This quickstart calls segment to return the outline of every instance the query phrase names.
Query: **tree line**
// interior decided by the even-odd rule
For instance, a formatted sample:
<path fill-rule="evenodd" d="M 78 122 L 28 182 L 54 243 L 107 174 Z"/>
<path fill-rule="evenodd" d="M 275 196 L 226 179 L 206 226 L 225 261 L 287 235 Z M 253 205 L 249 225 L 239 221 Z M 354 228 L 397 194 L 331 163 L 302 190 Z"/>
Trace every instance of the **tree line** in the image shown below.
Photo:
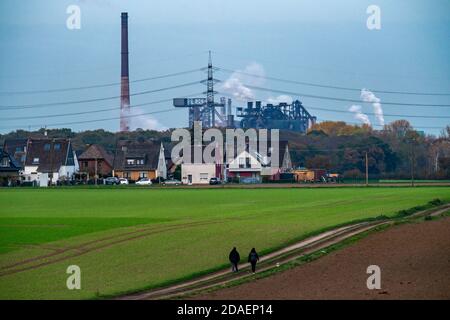
<path fill-rule="evenodd" d="M 366 125 L 358 126 L 339 122 L 327 121 L 316 124 L 305 134 L 289 131 L 280 131 L 280 139 L 289 141 L 290 154 L 295 167 L 318 168 L 342 174 L 347 178 L 356 179 L 361 179 L 365 176 L 366 152 L 370 178 L 377 179 L 410 179 L 412 175 L 417 179 L 450 179 L 450 126 L 446 127 L 439 136 L 428 135 L 420 131 L 415 130 L 407 120 L 397 120 L 387 125 L 381 130 L 375 130 L 371 127 Z M 0 147 L 6 139 L 27 138 L 70 138 L 76 151 L 81 151 L 91 144 L 98 144 L 113 154 L 118 140 L 128 140 L 145 141 L 150 140 L 161 141 L 168 144 L 171 142 L 171 130 L 162 131 L 146 130 L 139 129 L 131 132 L 111 132 L 101 129 L 75 132 L 67 128 L 59 129 L 42 129 L 35 131 L 18 130 L 5 134 L 0 134 Z"/>

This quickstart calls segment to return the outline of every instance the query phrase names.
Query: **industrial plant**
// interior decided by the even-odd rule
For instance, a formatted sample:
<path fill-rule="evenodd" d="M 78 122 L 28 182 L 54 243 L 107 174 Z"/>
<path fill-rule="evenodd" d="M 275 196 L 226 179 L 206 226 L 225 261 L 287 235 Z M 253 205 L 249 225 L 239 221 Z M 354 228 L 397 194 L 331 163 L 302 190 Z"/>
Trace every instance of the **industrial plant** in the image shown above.
<path fill-rule="evenodd" d="M 198 121 L 202 123 L 203 128 L 219 127 L 224 128 L 239 128 L 246 129 L 250 128 L 261 129 L 274 129 L 289 130 L 299 132 L 306 133 L 309 128 L 316 123 L 317 118 L 313 116 L 305 109 L 300 101 L 296 100 L 291 103 L 283 102 L 276 105 L 272 104 L 263 105 L 261 101 L 248 101 L 246 107 L 236 107 L 234 112 L 231 98 L 221 97 L 217 104 L 214 99 L 214 84 L 219 81 L 213 77 L 213 66 L 210 52 L 209 57 L 207 79 L 203 81 L 207 86 L 206 97 L 202 98 L 177 98 L 173 99 L 173 104 L 175 108 L 188 108 L 188 119 L 189 127 L 193 127 L 194 121 Z"/>
<path fill-rule="evenodd" d="M 207 78 L 200 83 L 206 84 L 207 89 L 204 93 L 205 97 L 189 98 L 177 98 L 173 99 L 173 106 L 177 108 L 186 108 L 188 111 L 188 125 L 192 128 L 195 121 L 199 121 L 205 129 L 214 127 L 225 128 L 238 128 L 275 129 L 290 130 L 305 133 L 316 121 L 316 117 L 312 116 L 303 106 L 299 100 L 296 100 L 291 103 L 284 102 L 277 105 L 271 104 L 263 105 L 261 101 L 247 102 L 247 107 L 233 107 L 231 98 L 221 97 L 217 103 L 215 97 L 214 85 L 220 80 L 215 79 L 213 73 L 214 69 L 212 63 L 211 52 L 209 52 L 209 59 L 207 69 Z M 120 110 L 120 131 L 125 132 L 130 130 L 129 120 L 130 116 L 129 60 L 128 43 L 128 15 L 124 12 L 121 16 L 121 84 L 120 95 L 121 99 Z"/>

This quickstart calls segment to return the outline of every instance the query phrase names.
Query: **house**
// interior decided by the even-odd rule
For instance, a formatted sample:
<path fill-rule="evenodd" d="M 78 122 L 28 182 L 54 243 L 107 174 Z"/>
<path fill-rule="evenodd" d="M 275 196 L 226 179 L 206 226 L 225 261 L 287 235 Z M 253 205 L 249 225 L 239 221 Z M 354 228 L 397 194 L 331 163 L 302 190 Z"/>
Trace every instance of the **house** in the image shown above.
<path fill-rule="evenodd" d="M 257 158 L 256 154 L 252 154 L 248 151 L 243 151 L 235 157 L 228 165 L 227 172 L 227 179 L 233 181 L 237 182 L 258 183 L 262 182 L 261 174 L 263 167 L 261 163 Z"/>
<path fill-rule="evenodd" d="M 22 169 L 22 165 L 12 156 L 0 148 L 0 186 L 9 186 L 16 185 L 20 183 L 20 178 L 19 174 Z"/>
<path fill-rule="evenodd" d="M 280 174 L 288 172 L 293 168 L 287 141 L 279 141 L 278 165 L 273 167 L 271 162 L 269 162 L 267 158 L 262 157 L 259 151 L 259 143 L 257 152 L 253 153 L 249 151 L 248 144 L 246 149 L 235 156 L 233 160 L 228 163 L 227 168 L 227 179 L 235 182 L 252 183 L 259 183 L 265 180 L 280 180 Z M 272 151 L 270 141 L 268 143 L 268 155 L 270 158 Z M 235 154 L 238 152 L 235 149 Z"/>
<path fill-rule="evenodd" d="M 10 155 L 23 166 L 25 165 L 27 147 L 30 139 L 26 138 L 24 139 L 9 139 L 5 140 L 3 150 Z"/>
<path fill-rule="evenodd" d="M 196 151 L 196 147 L 191 145 L 191 160 L 187 161 L 183 158 L 181 165 L 181 181 L 185 184 L 209 184 L 209 180 L 216 177 L 222 178 L 221 165 L 216 164 L 218 159 L 212 163 L 206 163 L 203 158 L 203 156 L 201 157 L 201 161 L 196 162 L 194 155 Z M 198 151 L 200 151 L 202 155 L 205 150 L 205 146 L 198 146 Z M 213 151 L 214 156 L 215 151 Z"/>
<path fill-rule="evenodd" d="M 102 146 L 95 144 L 89 146 L 86 150 L 79 155 L 78 160 L 80 168 L 80 174 L 85 174 L 87 179 L 98 177 L 99 178 L 107 177 L 111 175 L 113 167 L 113 163 L 114 157 L 105 151 L 105 150 Z"/>
<path fill-rule="evenodd" d="M 29 139 L 27 145 L 25 161 L 23 173 L 22 175 L 25 181 L 35 183 L 41 186 L 45 186 L 49 183 L 54 184 L 59 180 L 72 180 L 78 166 L 78 162 L 74 151 L 73 151 L 70 139 Z"/>
<path fill-rule="evenodd" d="M 166 179 L 167 177 L 167 168 L 165 151 L 163 144 L 150 141 L 134 142 L 136 141 L 119 141 L 116 147 L 113 164 L 113 175 L 121 178 L 125 178 L 133 181 L 137 181 L 142 178 L 155 179 L 159 177 Z"/>

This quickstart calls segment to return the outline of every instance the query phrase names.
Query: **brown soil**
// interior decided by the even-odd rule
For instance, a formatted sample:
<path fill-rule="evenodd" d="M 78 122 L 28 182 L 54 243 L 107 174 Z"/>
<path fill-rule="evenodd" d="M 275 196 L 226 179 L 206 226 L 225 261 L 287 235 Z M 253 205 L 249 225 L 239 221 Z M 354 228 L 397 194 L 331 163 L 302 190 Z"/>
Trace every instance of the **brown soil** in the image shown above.
<path fill-rule="evenodd" d="M 239 286 L 220 290 L 195 297 L 195 299 L 351 299 L 450 299 L 450 217 L 437 220 L 397 226 L 385 231 L 373 234 L 344 249 L 333 252 L 315 261 L 266 278 L 243 284 Z M 369 290 L 366 285 L 367 277 L 366 270 L 369 265 L 378 265 L 381 269 L 381 290 Z"/>

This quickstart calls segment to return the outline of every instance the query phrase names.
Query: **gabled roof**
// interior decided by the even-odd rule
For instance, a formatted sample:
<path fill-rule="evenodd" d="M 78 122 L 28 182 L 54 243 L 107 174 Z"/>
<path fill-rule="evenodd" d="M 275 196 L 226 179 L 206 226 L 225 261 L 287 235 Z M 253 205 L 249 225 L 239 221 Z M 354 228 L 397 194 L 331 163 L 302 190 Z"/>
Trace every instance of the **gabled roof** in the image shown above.
<path fill-rule="evenodd" d="M 156 170 L 158 167 L 159 156 L 161 144 L 158 142 L 153 142 L 147 141 L 143 142 L 127 141 L 118 141 L 114 158 L 114 162 L 113 166 L 114 170 Z M 143 164 L 128 165 L 126 161 L 130 159 L 136 159 L 143 160 Z"/>
<path fill-rule="evenodd" d="M 74 159 L 70 140 L 66 139 L 30 139 L 28 145 L 27 154 L 25 164 L 27 166 L 38 166 L 37 171 L 42 172 L 57 172 L 62 165 L 67 166 L 74 165 Z M 34 163 L 34 159 L 38 158 L 39 160 L 38 164 Z"/>
<path fill-rule="evenodd" d="M 19 162 L 12 156 L 8 153 L 2 150 L 4 149 L 0 148 L 0 172 L 17 172 L 22 169 L 20 162 Z M 8 166 L 2 166 L 4 157 L 8 159 Z"/>
<path fill-rule="evenodd" d="M 23 138 L 25 139 L 6 139 L 4 143 L 4 151 L 6 152 L 13 157 L 19 162 L 23 165 L 24 165 L 25 161 L 26 149 L 29 139 L 27 138 Z"/>
<path fill-rule="evenodd" d="M 107 153 L 103 147 L 99 145 L 95 144 L 88 146 L 88 148 L 77 158 L 80 160 L 87 160 L 102 159 L 112 166 L 113 163 L 113 156 Z"/>
<path fill-rule="evenodd" d="M 278 162 L 278 166 L 281 166 L 283 162 L 286 151 L 287 148 L 289 152 L 288 143 L 288 141 L 284 140 L 280 140 L 278 144 L 279 153 L 278 156 L 279 157 Z M 267 142 L 267 150 L 265 150 L 264 154 L 268 155 L 266 156 L 271 156 L 270 148 L 272 147 L 272 143 L 270 139 Z M 234 153 L 233 158 L 239 157 L 237 145 L 235 143 L 234 148 Z M 258 140 L 256 146 L 257 150 L 256 151 L 261 154 L 263 153 L 261 149 L 260 151 L 260 145 Z M 246 146 L 245 151 L 249 152 L 249 144 L 246 144 Z M 225 154 L 227 150 L 225 145 Z M 255 155 L 251 155 L 253 156 L 257 158 L 259 158 Z"/>

